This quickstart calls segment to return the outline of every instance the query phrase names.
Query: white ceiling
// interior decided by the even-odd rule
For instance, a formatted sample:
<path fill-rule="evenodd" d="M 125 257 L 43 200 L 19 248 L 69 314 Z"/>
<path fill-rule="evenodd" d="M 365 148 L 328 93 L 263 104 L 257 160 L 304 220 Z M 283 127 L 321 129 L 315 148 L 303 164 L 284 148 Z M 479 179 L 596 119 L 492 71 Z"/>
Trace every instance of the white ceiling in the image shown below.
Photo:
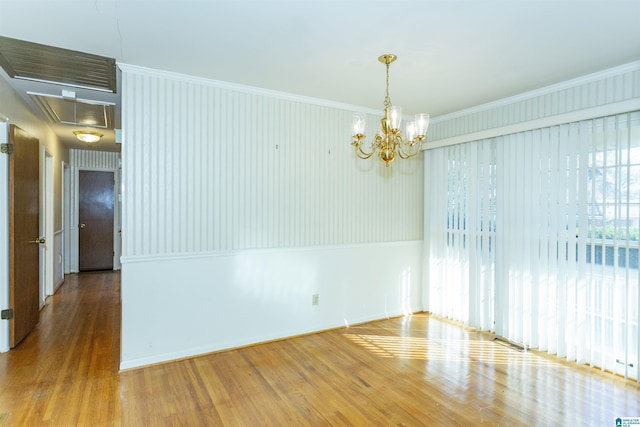
<path fill-rule="evenodd" d="M 384 94 L 384 66 L 376 60 L 382 53 L 395 53 L 399 58 L 391 67 L 390 93 L 392 102 L 402 106 L 405 113 L 426 112 L 437 116 L 549 85 L 640 59 L 640 0 L 422 0 L 399 0 L 377 1 L 347 0 L 0 0 L 0 35 L 114 58 L 119 62 L 297 94 L 382 110 Z"/>

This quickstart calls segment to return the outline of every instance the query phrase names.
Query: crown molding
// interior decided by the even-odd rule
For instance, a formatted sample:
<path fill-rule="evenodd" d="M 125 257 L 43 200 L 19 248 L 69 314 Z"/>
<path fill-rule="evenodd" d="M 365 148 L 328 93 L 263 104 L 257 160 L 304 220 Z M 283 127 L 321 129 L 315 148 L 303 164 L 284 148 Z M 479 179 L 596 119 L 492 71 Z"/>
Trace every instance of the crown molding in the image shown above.
<path fill-rule="evenodd" d="M 575 122 L 637 111 L 640 111 L 640 98 L 633 99 L 591 108 L 566 113 L 562 114 L 509 125 L 437 140 L 429 144 L 423 144 L 422 151 L 492 138 L 517 133 Z"/>
<path fill-rule="evenodd" d="M 621 75 L 636 71 L 640 71 L 640 60 L 619 66 L 607 69 L 576 78 L 512 96 L 447 114 L 431 118 L 432 124 L 465 116 L 513 104 L 571 88 L 599 81 L 604 79 Z"/>
<path fill-rule="evenodd" d="M 311 97 L 273 90 L 239 84 L 195 76 L 173 72 L 159 70 L 128 64 L 118 62 L 117 66 L 123 71 L 140 75 L 155 77 L 217 88 L 227 90 L 297 102 L 353 112 L 359 112 L 377 115 L 382 115 L 382 111 L 369 108 Z"/>

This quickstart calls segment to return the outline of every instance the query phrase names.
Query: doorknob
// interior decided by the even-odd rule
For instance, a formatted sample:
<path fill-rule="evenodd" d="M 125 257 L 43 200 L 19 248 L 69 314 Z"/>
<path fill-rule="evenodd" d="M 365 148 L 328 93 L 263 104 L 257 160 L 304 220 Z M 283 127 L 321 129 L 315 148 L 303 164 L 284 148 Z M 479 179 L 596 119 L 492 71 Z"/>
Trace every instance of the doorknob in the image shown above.
<path fill-rule="evenodd" d="M 81 223 L 80 226 L 81 229 L 83 229 L 87 226 L 86 225 L 85 223 Z"/>
<path fill-rule="evenodd" d="M 36 239 L 28 242 L 28 243 L 43 244 L 45 243 L 45 238 L 38 238 Z"/>

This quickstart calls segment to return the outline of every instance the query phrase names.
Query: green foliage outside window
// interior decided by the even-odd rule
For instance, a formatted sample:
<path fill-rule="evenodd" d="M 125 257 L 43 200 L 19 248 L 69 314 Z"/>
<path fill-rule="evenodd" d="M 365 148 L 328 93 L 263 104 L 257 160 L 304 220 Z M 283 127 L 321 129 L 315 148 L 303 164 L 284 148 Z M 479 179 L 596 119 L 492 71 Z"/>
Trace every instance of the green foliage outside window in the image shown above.
<path fill-rule="evenodd" d="M 627 229 L 626 227 L 616 227 L 612 225 L 610 225 L 603 227 L 599 226 L 590 228 L 587 235 L 588 238 L 602 239 L 603 238 L 613 240 L 623 240 L 636 241 L 640 240 L 640 228 L 636 227 L 631 227 Z"/>

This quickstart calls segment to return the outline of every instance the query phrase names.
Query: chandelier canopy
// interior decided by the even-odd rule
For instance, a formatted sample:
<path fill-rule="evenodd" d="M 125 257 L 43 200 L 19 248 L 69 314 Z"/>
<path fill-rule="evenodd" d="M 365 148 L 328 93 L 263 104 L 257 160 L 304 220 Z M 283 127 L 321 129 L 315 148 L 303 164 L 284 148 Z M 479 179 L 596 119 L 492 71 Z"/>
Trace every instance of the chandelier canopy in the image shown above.
<path fill-rule="evenodd" d="M 401 107 L 392 105 L 389 96 L 389 65 L 398 58 L 393 54 L 384 54 L 377 59 L 386 66 L 386 95 L 384 101 L 384 115 L 380 121 L 380 129 L 373 139 L 369 148 L 363 148 L 363 143 L 365 139 L 366 116 L 362 113 L 355 113 L 353 119 L 353 139 L 352 144 L 355 148 L 356 154 L 360 159 L 367 159 L 377 152 L 380 160 L 387 166 L 396 159 L 396 155 L 403 159 L 407 159 L 416 155 L 420 152 L 422 142 L 426 137 L 426 133 L 429 123 L 429 115 L 422 113 L 415 115 L 415 120 L 406 124 L 406 139 L 400 130 L 402 115 Z"/>

